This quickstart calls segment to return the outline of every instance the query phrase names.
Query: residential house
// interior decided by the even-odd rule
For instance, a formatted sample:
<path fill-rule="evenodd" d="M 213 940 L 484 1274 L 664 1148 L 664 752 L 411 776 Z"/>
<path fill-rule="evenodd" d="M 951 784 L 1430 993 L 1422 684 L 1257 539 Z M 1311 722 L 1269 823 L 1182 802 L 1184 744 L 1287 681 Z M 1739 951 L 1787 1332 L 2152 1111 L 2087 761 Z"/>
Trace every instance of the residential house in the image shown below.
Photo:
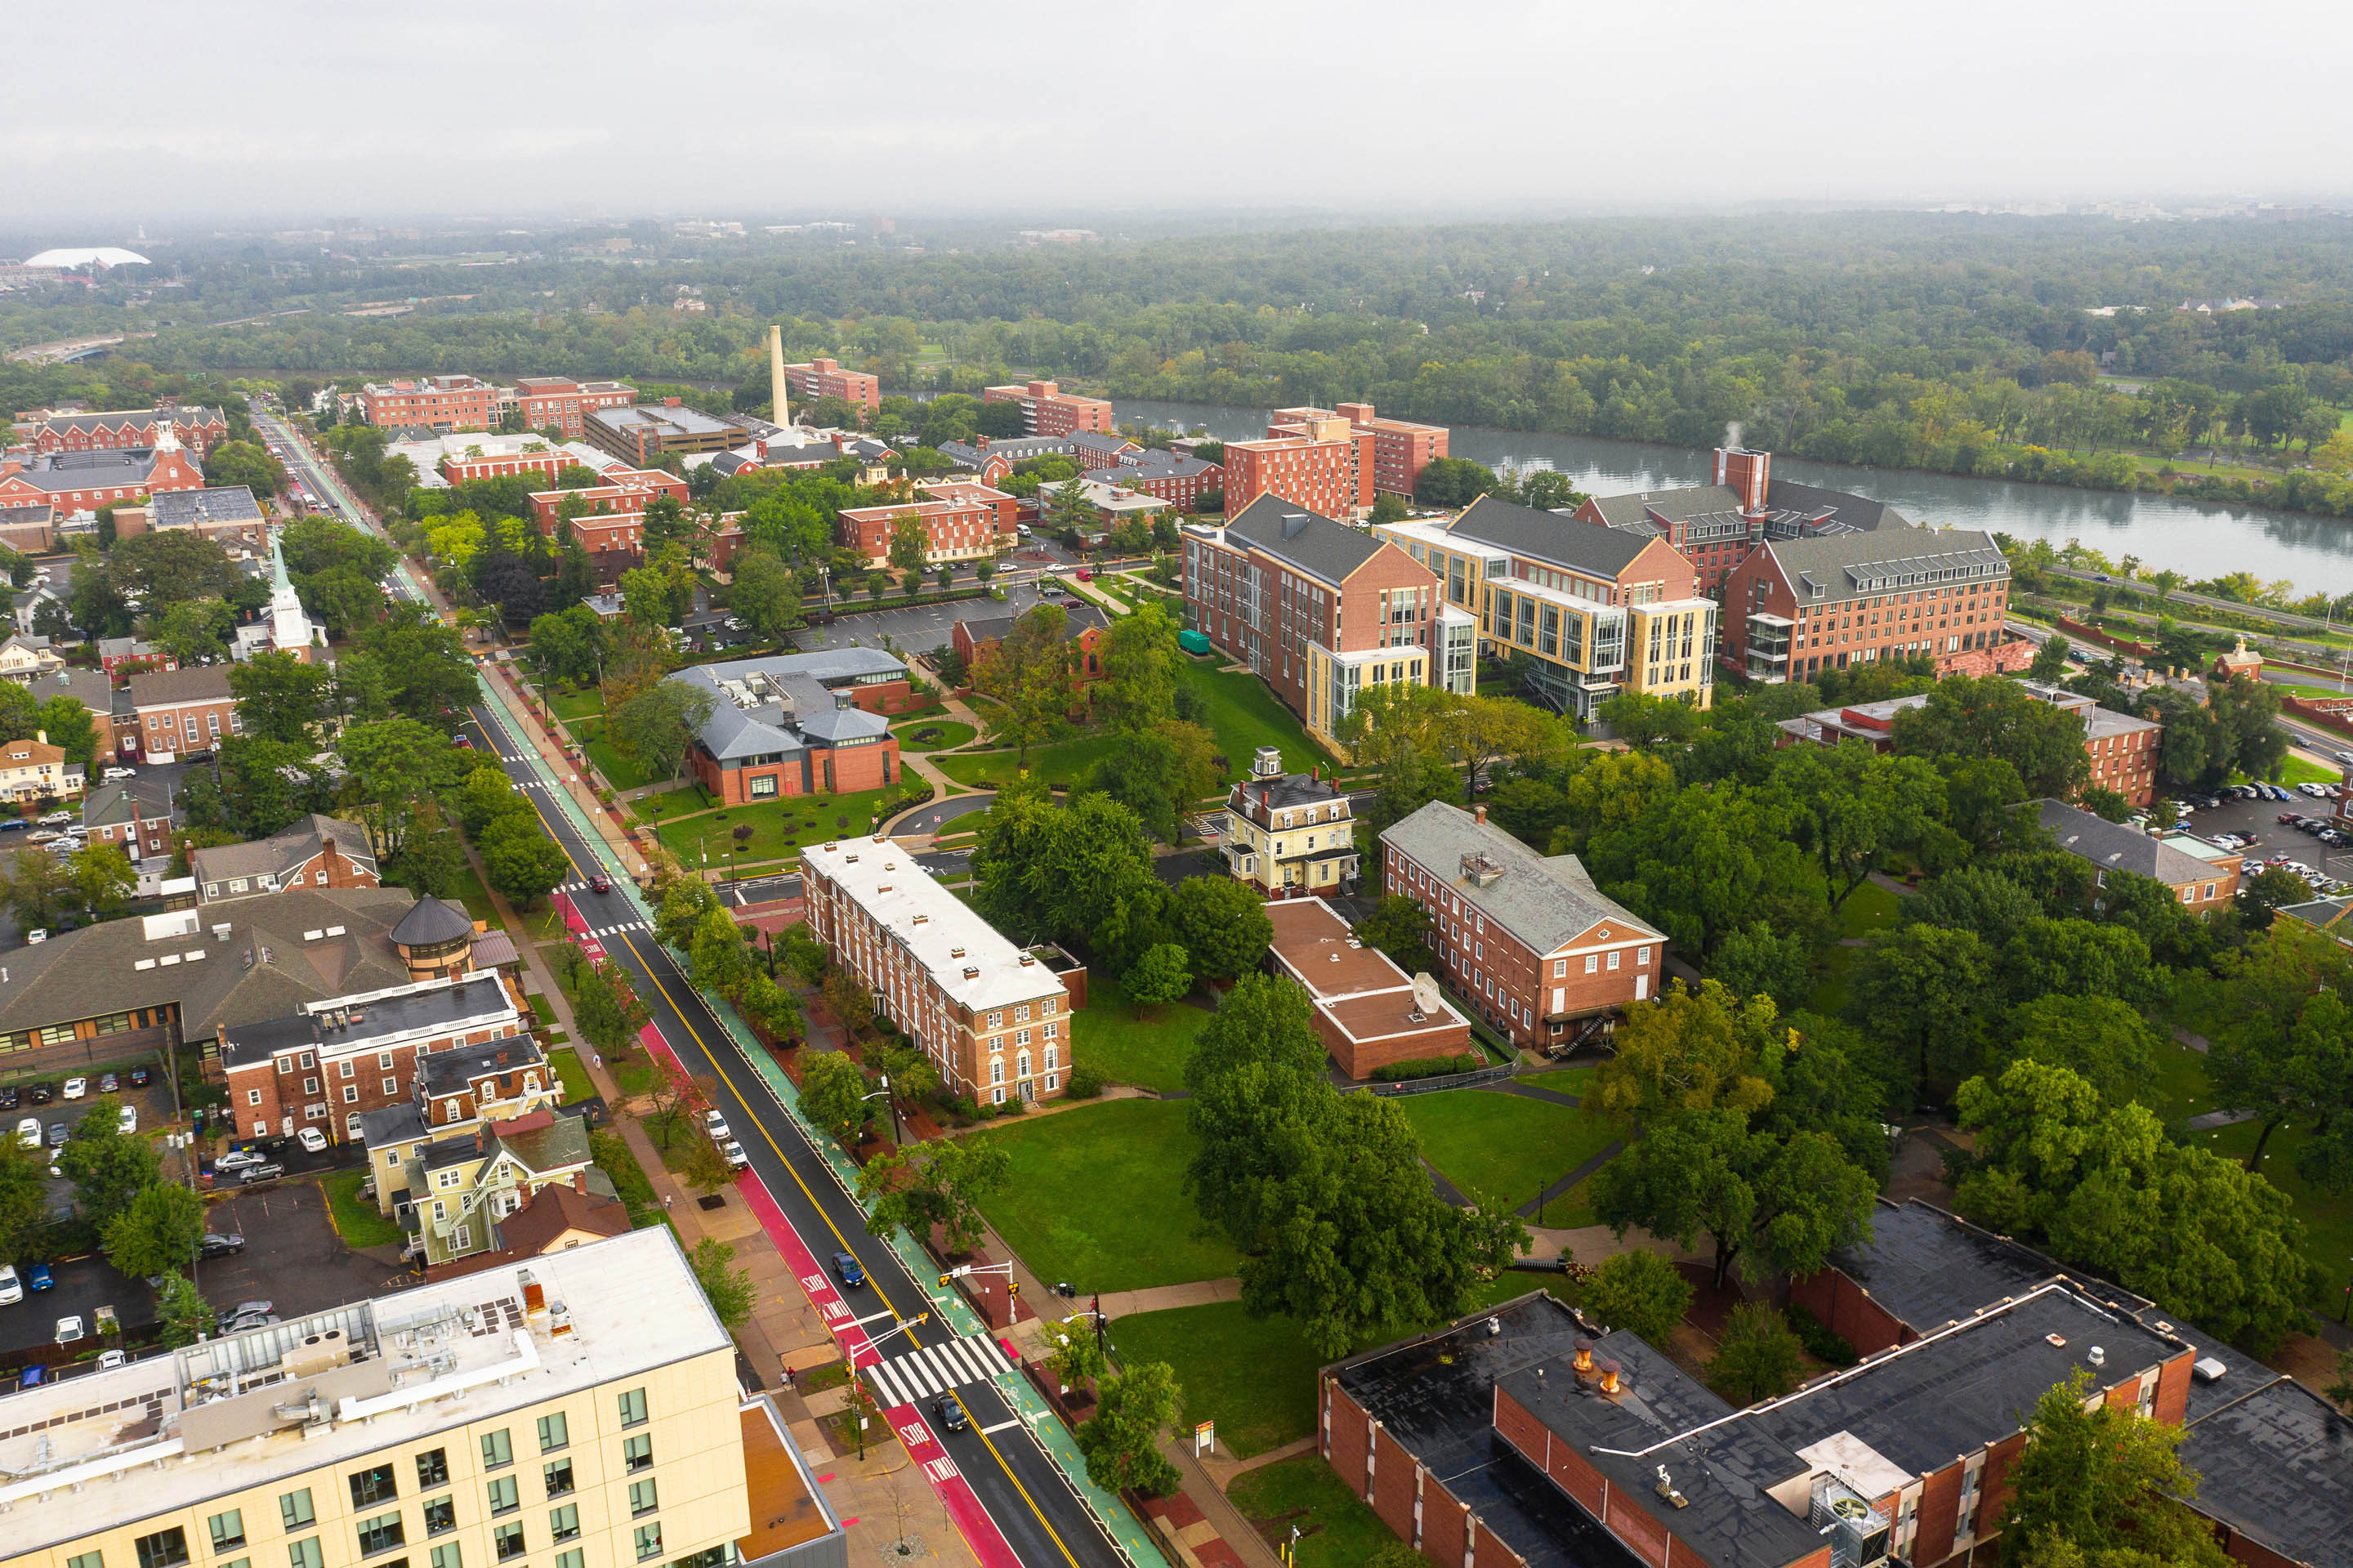
<path fill-rule="evenodd" d="M 1355 844 L 1352 800 L 1335 780 L 1323 780 L 1319 765 L 1303 774 L 1284 774 L 1278 747 L 1259 747 L 1250 778 L 1234 785 L 1227 799 L 1222 855 L 1228 872 L 1270 900 L 1354 894 L 1360 857 Z"/>
<path fill-rule="evenodd" d="M 133 674 L 127 684 L 139 738 L 148 761 L 169 762 L 178 756 L 209 754 L 223 737 L 241 733 L 226 663 Z"/>
<path fill-rule="evenodd" d="M 47 731 L 38 731 L 35 737 L 0 741 L 0 799 L 21 804 L 51 800 L 76 800 L 82 796 L 88 780 L 83 764 L 67 761 L 64 748 L 47 743 Z"/>
<path fill-rule="evenodd" d="M 174 842 L 174 832 L 177 817 L 168 780 L 155 775 L 142 775 L 89 789 L 82 806 L 81 821 L 89 843 L 117 843 L 132 861 L 171 854 Z"/>
<path fill-rule="evenodd" d="M 39 677 L 52 675 L 65 667 L 65 661 L 55 650 L 48 636 L 18 632 L 0 642 L 0 677 L 28 685 L 34 684 Z"/>
<path fill-rule="evenodd" d="M 1430 947 L 1457 993 L 1516 1046 L 1549 1048 L 1599 1030 L 1607 1033 L 1629 1006 L 1653 997 L 1663 984 L 1666 935 L 1600 893 L 1576 855 L 1542 856 L 1487 821 L 1483 803 L 1468 810 L 1433 800 L 1382 832 L 1381 892 L 1415 900 L 1430 916 Z"/>
<path fill-rule="evenodd" d="M 179 668 L 175 658 L 151 643 L 133 637 L 100 639 L 98 644 L 100 670 L 110 677 L 120 677 L 127 682 L 130 677 L 123 673 L 125 666 L 138 666 L 131 673 L 163 673 L 175 671 Z"/>
<path fill-rule="evenodd" d="M 1061 637 L 1071 648 L 1071 672 L 1081 687 L 1103 679 L 1106 673 L 1102 656 L 1110 628 L 1103 611 L 1090 604 L 1073 603 L 1060 607 L 1064 616 Z M 1017 625 L 1020 618 L 1011 616 L 957 621 L 952 629 L 951 646 L 965 666 L 968 684 L 971 673 L 984 654 L 999 645 Z"/>
<path fill-rule="evenodd" d="M 373 888 L 381 885 L 377 861 L 365 830 L 357 824 L 311 812 L 265 840 L 198 848 L 191 853 L 191 868 L 197 883 L 199 906 L 284 893 L 296 888 Z"/>

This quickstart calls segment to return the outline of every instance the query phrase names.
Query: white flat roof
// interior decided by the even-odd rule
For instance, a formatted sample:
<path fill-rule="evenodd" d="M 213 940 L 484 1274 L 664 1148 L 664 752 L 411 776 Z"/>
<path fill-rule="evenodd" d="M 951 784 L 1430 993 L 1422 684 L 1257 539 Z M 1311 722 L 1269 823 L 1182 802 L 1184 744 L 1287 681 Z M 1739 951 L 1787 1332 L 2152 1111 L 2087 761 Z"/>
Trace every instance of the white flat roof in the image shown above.
<path fill-rule="evenodd" d="M 170 1354 L 0 1397 L 0 1497 L 9 1554 L 48 1547 L 378 1451 L 731 1346 L 668 1226 L 653 1226 L 506 1267 L 485 1270 L 197 1344 Z M 527 1269 L 572 1324 L 570 1334 L 550 1334 L 554 1315 L 527 1322 L 522 1274 Z"/>
<path fill-rule="evenodd" d="M 969 1008 L 997 1008 L 1052 994 L 1068 996 L 1060 980 L 1045 964 L 1030 958 L 940 884 L 904 849 L 887 839 L 866 838 L 825 844 L 804 852 L 804 864 L 835 884 L 875 921 L 893 934 L 952 999 Z"/>

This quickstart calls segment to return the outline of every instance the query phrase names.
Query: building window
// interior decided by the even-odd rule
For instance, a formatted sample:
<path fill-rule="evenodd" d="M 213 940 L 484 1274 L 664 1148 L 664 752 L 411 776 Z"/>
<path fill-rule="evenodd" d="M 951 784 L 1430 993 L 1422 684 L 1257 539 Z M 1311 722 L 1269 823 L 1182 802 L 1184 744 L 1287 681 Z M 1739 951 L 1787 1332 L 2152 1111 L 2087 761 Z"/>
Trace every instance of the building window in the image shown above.
<path fill-rule="evenodd" d="M 517 1521 L 496 1527 L 493 1533 L 494 1556 L 498 1562 L 505 1562 L 521 1555 L 525 1549 L 522 1525 Z"/>
<path fill-rule="evenodd" d="M 248 1090 L 249 1107 L 257 1107 L 262 1103 L 262 1093 L 258 1090 Z"/>
<path fill-rule="evenodd" d="M 565 1415 L 560 1412 L 540 1418 L 537 1423 L 539 1444 L 543 1454 L 557 1451 L 568 1446 L 568 1423 Z"/>
<path fill-rule="evenodd" d="M 448 1495 L 426 1501 L 423 1509 L 425 1533 L 428 1538 L 453 1530 L 456 1526 L 453 1498 Z"/>
<path fill-rule="evenodd" d="M 551 1539 L 558 1542 L 578 1539 L 579 1532 L 577 1506 L 566 1504 L 551 1510 L 549 1517 Z"/>
<path fill-rule="evenodd" d="M 307 1488 L 298 1491 L 281 1495 L 280 1499 L 282 1527 L 289 1531 L 314 1524 L 316 1520 L 311 1491 Z"/>
<path fill-rule="evenodd" d="M 1607 969 L 1611 971 L 1617 971 L 1620 967 L 1620 953 L 1617 950 L 1611 950 L 1607 956 Z"/>
<path fill-rule="evenodd" d="M 642 1481 L 631 1483 L 628 1492 L 632 1518 L 658 1511 L 657 1483 L 652 1478 Z"/>
<path fill-rule="evenodd" d="M 356 1532 L 359 1553 L 364 1557 L 396 1549 L 405 1544 L 405 1531 L 401 1514 L 396 1510 L 363 1520 L 358 1524 Z"/>
<path fill-rule="evenodd" d="M 512 1457 L 511 1440 L 507 1430 L 502 1429 L 483 1436 L 480 1442 L 484 1469 L 495 1469 L 512 1463 Z"/>
<path fill-rule="evenodd" d="M 1584 972 L 1588 974 L 1597 973 L 1599 969 L 1599 955 L 1588 954 L 1584 957 Z"/>
<path fill-rule="evenodd" d="M 548 1464 L 543 1470 L 546 1496 L 550 1499 L 568 1495 L 575 1489 L 573 1464 L 570 1458 Z"/>
<path fill-rule="evenodd" d="M 181 1527 L 174 1526 L 137 1539 L 134 1544 L 139 1568 L 175 1568 L 191 1561 L 185 1531 Z"/>
<path fill-rule="evenodd" d="M 240 1510 L 231 1510 L 210 1517 L 207 1522 L 213 1551 L 216 1553 L 244 1545 L 246 1538 Z"/>
<path fill-rule="evenodd" d="M 290 1543 L 289 1550 L 289 1568 L 324 1568 L 323 1558 L 318 1538 L 312 1537 Z"/>
<path fill-rule="evenodd" d="M 560 1552 L 555 1561 L 556 1568 L 585 1568 L 585 1552 L 580 1550 L 575 1549 Z"/>
<path fill-rule="evenodd" d="M 634 1532 L 637 1560 L 642 1562 L 659 1557 L 663 1549 L 660 1524 L 657 1522 L 638 1526 Z"/>
<path fill-rule="evenodd" d="M 489 1513 L 494 1517 L 515 1510 L 520 1506 L 519 1489 L 513 1476 L 495 1478 L 488 1482 L 486 1488 Z"/>
<path fill-rule="evenodd" d="M 1638 949 L 1638 967 L 1646 967 L 1651 963 L 1651 948 L 1645 946 Z"/>
<path fill-rule="evenodd" d="M 428 1557 L 429 1568 L 462 1568 L 462 1555 L 459 1543 L 453 1542 L 431 1548 Z"/>
<path fill-rule="evenodd" d="M 348 1482 L 355 1509 L 395 1499 L 398 1495 L 394 1466 L 386 1463 L 352 1474 Z"/>
<path fill-rule="evenodd" d="M 626 1428 L 644 1425 L 649 1419 L 648 1403 L 645 1391 L 641 1389 L 621 1393 L 617 1400 L 621 1425 Z"/>
<path fill-rule="evenodd" d="M 1567 963 L 1566 959 L 1559 959 L 1555 960 L 1553 968 L 1554 979 L 1566 978 L 1567 971 Z"/>
<path fill-rule="evenodd" d="M 633 1474 L 651 1467 L 653 1461 L 651 1435 L 640 1435 L 625 1439 L 623 1452 L 625 1472 Z"/>

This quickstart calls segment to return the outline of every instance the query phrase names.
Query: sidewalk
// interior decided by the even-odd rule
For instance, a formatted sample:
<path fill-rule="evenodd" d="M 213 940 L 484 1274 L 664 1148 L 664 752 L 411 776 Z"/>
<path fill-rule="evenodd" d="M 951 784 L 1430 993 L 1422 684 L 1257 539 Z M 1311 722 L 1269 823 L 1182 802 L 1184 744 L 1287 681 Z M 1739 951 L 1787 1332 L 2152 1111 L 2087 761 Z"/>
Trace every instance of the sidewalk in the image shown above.
<path fill-rule="evenodd" d="M 632 878 L 643 876 L 648 867 L 647 860 L 580 778 L 579 768 L 565 752 L 561 741 L 548 734 L 516 685 L 510 673 L 487 657 L 480 667 L 484 686 L 497 698 L 506 726 L 522 736 L 555 779 L 563 782 L 581 817 L 590 823 Z"/>

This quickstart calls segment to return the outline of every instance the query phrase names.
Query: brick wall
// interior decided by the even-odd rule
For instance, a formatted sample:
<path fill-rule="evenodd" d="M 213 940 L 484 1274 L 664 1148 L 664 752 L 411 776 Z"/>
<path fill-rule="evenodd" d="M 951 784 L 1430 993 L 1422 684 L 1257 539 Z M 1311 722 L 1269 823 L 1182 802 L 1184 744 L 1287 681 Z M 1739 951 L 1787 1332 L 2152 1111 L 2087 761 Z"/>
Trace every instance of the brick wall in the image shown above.
<path fill-rule="evenodd" d="M 1924 1484 L 1917 1519 L 1913 1562 L 1925 1565 L 1936 1563 L 1952 1552 L 1958 1505 L 1962 1489 L 1963 1466 L 1957 1462 L 1932 1475 Z"/>
<path fill-rule="evenodd" d="M 1826 1325 L 1850 1341 L 1859 1354 L 1869 1355 L 1916 1338 L 1889 1311 L 1878 1305 L 1862 1287 L 1836 1268 L 1828 1268 L 1792 1284 L 1789 1298 L 1811 1311 Z"/>

